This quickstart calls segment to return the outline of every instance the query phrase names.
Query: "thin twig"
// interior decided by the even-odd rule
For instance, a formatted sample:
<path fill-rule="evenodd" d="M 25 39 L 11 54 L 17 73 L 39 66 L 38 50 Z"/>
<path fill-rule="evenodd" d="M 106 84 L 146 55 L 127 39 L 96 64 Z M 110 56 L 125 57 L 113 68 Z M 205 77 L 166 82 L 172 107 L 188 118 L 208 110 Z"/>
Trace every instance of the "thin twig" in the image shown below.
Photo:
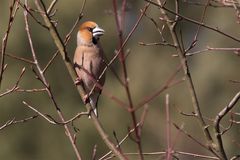
<path fill-rule="evenodd" d="M 95 144 L 93 149 L 92 158 L 91 160 L 96 160 L 96 155 L 97 149 L 97 145 Z"/>
<path fill-rule="evenodd" d="M 49 118 L 47 117 L 49 116 L 47 116 L 36 109 L 26 102 L 24 100 L 22 103 L 29 108 L 42 117 L 46 120 L 51 124 L 57 124 Z"/>
<path fill-rule="evenodd" d="M 47 14 L 51 14 L 52 10 L 58 1 L 59 0 L 53 0 L 49 6 L 49 8 L 47 10 Z"/>
<path fill-rule="evenodd" d="M 64 121 L 60 121 L 60 122 L 56 120 L 51 116 L 47 114 L 45 114 L 41 112 L 34 107 L 28 103 L 24 101 L 23 100 L 23 104 L 32 110 L 47 121 L 51 124 L 56 125 L 63 125 L 68 124 L 79 118 L 84 115 L 87 116 L 89 115 L 89 112 L 81 112 L 77 114 L 68 120 Z"/>
<path fill-rule="evenodd" d="M 141 99 L 144 99 L 136 105 L 134 109 L 137 110 L 139 109 L 146 104 L 151 101 L 158 96 L 164 91 L 169 88 L 184 81 L 184 79 L 181 79 L 178 81 L 173 82 L 173 81 L 177 74 L 181 69 L 181 65 L 179 65 L 179 66 L 176 70 L 166 81 L 160 88 L 161 89 L 159 89 L 151 94 Z"/>
<path fill-rule="evenodd" d="M 158 42 L 150 43 L 138 42 L 139 45 L 148 46 L 153 46 L 158 45 L 167 46 L 174 47 L 175 48 L 174 44 L 169 43 L 165 42 Z"/>
<path fill-rule="evenodd" d="M 8 41 L 8 39 L 10 32 L 11 29 L 16 15 L 17 11 L 19 8 L 19 1 L 15 0 L 12 0 L 12 4 L 10 6 L 10 10 L 8 24 L 7 29 L 2 40 L 1 52 L 0 65 L 0 86 L 1 88 L 1 84 L 3 76 L 4 69 L 5 55 L 6 50 Z"/>
<path fill-rule="evenodd" d="M 203 26 L 199 25 L 198 26 L 198 27 L 194 37 L 192 41 L 192 42 L 186 50 L 185 48 L 185 54 L 190 50 L 196 46 L 197 42 L 201 27 Z M 204 8 L 201 18 L 200 23 L 203 23 L 206 15 L 207 7 L 209 6 L 210 2 L 210 0 L 208 0 L 205 5 Z M 178 12 L 177 14 L 179 14 Z"/>
<path fill-rule="evenodd" d="M 20 57 L 14 55 L 9 53 L 5 53 L 5 55 L 13 59 L 15 59 L 26 63 L 31 64 L 33 65 L 34 63 L 32 60 Z"/>
<path fill-rule="evenodd" d="M 231 35 L 226 33 L 221 30 L 220 29 L 209 26 L 203 23 L 201 23 L 197 21 L 190 18 L 184 16 L 180 14 L 178 14 L 178 17 L 183 19 L 187 21 L 201 26 L 208 29 L 216 32 L 233 40 L 237 42 L 240 42 L 240 39 L 237 38 Z M 149 0 L 144 0 L 154 5 L 159 7 L 168 12 L 174 15 L 175 15 L 177 14 L 173 11 L 169 9 L 164 6 L 162 6 L 154 2 Z M 168 22 L 170 22 L 169 20 Z"/>
<path fill-rule="evenodd" d="M 170 130 L 171 126 L 170 118 L 169 105 L 169 94 L 166 94 L 165 100 L 166 116 L 166 135 L 167 147 L 166 160 L 172 160 L 172 156 L 171 154 L 172 150 L 171 141 L 171 128 Z"/>
<path fill-rule="evenodd" d="M 63 123 L 65 121 L 64 117 L 58 105 L 55 100 L 49 85 L 40 66 L 36 56 L 35 50 L 34 49 L 32 40 L 30 32 L 28 18 L 28 14 L 27 10 L 24 10 L 24 14 L 25 26 L 29 42 L 29 43 L 31 50 L 34 62 L 36 67 L 39 74 L 39 77 L 41 81 L 45 86 L 47 90 L 48 95 L 54 105 L 59 117 Z M 74 151 L 78 159 L 79 160 L 81 160 L 81 156 L 79 151 L 75 143 L 74 138 L 67 124 L 64 125 L 65 130 L 70 141 Z M 25 6 L 28 7 L 28 2 L 29 1 L 25 0 Z M 37 2 L 39 1 L 34 1 Z M 43 116 L 45 115 L 40 115 Z"/>
<path fill-rule="evenodd" d="M 41 26 L 46 29 L 48 29 L 47 26 L 46 26 L 35 17 L 31 11 L 39 13 L 37 10 L 34 10 L 28 7 L 24 4 L 19 1 L 20 6 L 29 13 L 29 14 L 35 21 L 36 22 Z"/>
<path fill-rule="evenodd" d="M 137 124 L 137 120 L 136 116 L 135 111 L 132 111 L 134 107 L 133 104 L 132 97 L 129 86 L 128 79 L 129 79 L 126 65 L 126 61 L 125 54 L 123 46 L 122 48 L 119 55 L 119 61 L 120 61 L 123 73 L 124 85 L 125 92 L 126 92 L 129 105 L 129 109 L 132 119 L 133 125 L 135 128 Z M 119 48 L 123 45 L 123 23 L 122 25 L 124 17 L 121 16 L 125 13 L 122 13 L 122 15 L 119 15 L 117 11 L 117 4 L 116 0 L 113 0 L 113 3 L 114 13 L 117 29 L 118 34 Z M 135 131 L 135 135 L 136 139 L 135 142 L 137 143 L 140 159 L 141 160 L 145 159 L 144 158 L 142 154 L 141 136 L 141 135 L 138 128 L 136 128 Z M 126 4 L 127 3 L 122 3 L 122 8 L 124 9 Z M 125 10 L 122 10 L 122 12 L 125 12 Z"/>
<path fill-rule="evenodd" d="M 217 157 L 210 156 L 206 155 L 203 155 L 195 153 L 186 152 L 182 151 L 172 151 L 171 154 L 173 155 L 177 155 L 175 156 L 177 160 L 177 156 L 179 155 L 188 156 L 188 157 L 201 159 L 212 160 L 221 160 Z M 146 156 L 158 156 L 158 160 L 160 155 L 164 155 L 167 153 L 164 151 L 160 151 L 156 152 L 144 152 L 143 155 Z M 125 155 L 134 156 L 138 156 L 139 153 L 124 153 Z M 111 156 L 107 157 L 103 159 L 98 159 L 101 160 L 109 160 L 113 158 L 115 156 Z M 239 157 L 240 157 L 239 155 L 235 156 L 230 160 L 235 160 Z"/>
<path fill-rule="evenodd" d="M 177 124 L 173 123 L 174 127 L 189 138 L 196 143 L 202 147 L 207 150 L 209 150 L 208 147 L 209 146 L 207 146 L 204 144 L 203 144 L 199 141 L 186 131 L 182 128 L 184 127 L 179 127 Z"/>
<path fill-rule="evenodd" d="M 42 88 L 36 89 L 38 88 L 30 89 L 21 89 L 19 86 L 17 90 L 16 88 L 16 92 L 24 92 L 28 93 L 39 92 L 47 91 L 47 89 L 46 88 Z"/>
<path fill-rule="evenodd" d="M 194 110 L 195 114 L 196 113 L 198 121 L 206 138 L 207 142 L 209 146 L 209 150 L 213 153 L 215 154 L 212 137 L 206 123 L 203 118 L 201 110 L 196 93 L 192 78 L 190 73 L 188 63 L 185 54 L 185 52 L 180 43 L 178 39 L 178 37 L 175 28 L 178 21 L 178 19 L 176 22 L 176 19 L 172 22 L 168 15 L 167 16 L 166 11 L 169 11 L 169 9 L 165 9 L 167 8 L 161 4 L 160 0 L 158 0 L 158 3 L 155 3 L 151 2 L 151 4 L 158 5 L 156 6 L 160 7 L 160 12 L 162 13 L 163 17 L 166 21 L 168 27 L 170 31 L 171 36 L 174 44 L 176 46 L 176 50 L 179 57 L 186 80 L 186 81 L 191 98 Z M 178 17 L 182 17 L 178 14 L 177 13 Z M 171 11 L 174 13 L 176 12 Z"/>
<path fill-rule="evenodd" d="M 128 132 L 124 138 L 123 136 L 123 138 L 120 142 L 119 140 L 119 144 L 115 147 L 119 147 L 119 145 L 120 145 L 124 142 L 125 142 L 126 139 L 130 137 L 130 136 L 135 130 L 135 128 L 131 129 L 128 131 Z M 105 155 L 98 159 L 100 160 L 104 160 L 107 159 L 105 158 L 109 156 L 114 152 L 110 151 L 109 152 L 105 154 Z M 138 123 L 137 127 L 139 127 L 140 123 Z"/>
<path fill-rule="evenodd" d="M 6 92 L 0 94 L 0 97 L 2 97 L 13 92 L 18 90 L 19 88 L 18 83 L 19 85 L 21 78 L 22 80 L 23 75 L 25 72 L 25 67 L 24 67 L 21 72 L 17 80 L 14 85 L 11 89 L 6 91 Z"/>
<path fill-rule="evenodd" d="M 13 125 L 21 123 L 24 123 L 34 119 L 38 117 L 38 115 L 34 115 L 23 119 L 17 120 L 14 119 L 16 118 L 12 118 L 11 120 L 6 121 L 4 125 L 0 126 L 0 130 L 6 129 L 5 128 L 10 126 Z"/>
<path fill-rule="evenodd" d="M 66 36 L 65 35 L 64 43 L 65 47 L 67 45 L 71 37 L 71 35 L 78 24 L 78 23 L 82 17 L 83 15 L 83 11 L 85 7 L 86 1 L 86 0 L 83 2 L 82 9 L 81 8 L 80 13 L 78 15 L 77 19 L 76 19 L 74 24 Z M 53 62 L 59 53 L 59 50 L 57 50 L 52 57 L 48 62 L 46 66 L 44 67 L 43 72 L 47 72 L 46 71 Z M 56 0 L 55 0 L 51 3 L 56 2 Z M 56 4 L 51 4 L 54 5 Z"/>
<path fill-rule="evenodd" d="M 215 133 L 217 141 L 217 146 L 219 151 L 221 155 L 224 159 L 227 159 L 227 156 L 224 149 L 222 138 L 222 133 L 220 129 L 220 123 L 223 117 L 224 118 L 227 114 L 228 113 L 233 109 L 233 108 L 240 98 L 240 92 L 238 92 L 229 103 L 229 104 L 222 109 L 218 114 L 215 119 L 214 125 L 215 129 Z"/>

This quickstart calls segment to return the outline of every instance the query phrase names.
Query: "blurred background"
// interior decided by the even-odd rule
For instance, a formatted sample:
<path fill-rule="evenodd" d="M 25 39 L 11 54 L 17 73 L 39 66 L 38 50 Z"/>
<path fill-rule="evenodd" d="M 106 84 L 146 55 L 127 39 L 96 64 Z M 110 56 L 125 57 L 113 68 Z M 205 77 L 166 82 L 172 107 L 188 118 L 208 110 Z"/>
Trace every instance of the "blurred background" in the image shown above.
<path fill-rule="evenodd" d="M 148 18 L 144 17 L 124 49 L 130 52 L 126 60 L 130 87 L 134 105 L 140 103 L 144 98 L 160 88 L 175 71 L 179 65 L 179 58 L 171 56 L 177 53 L 174 48 L 160 45 L 150 46 L 141 46 L 139 42 L 149 43 L 158 42 L 162 40 L 156 28 Z M 212 121 L 220 110 L 227 105 L 240 88 L 240 83 L 231 83 L 230 79 L 240 81 L 240 76 L 239 72 L 240 62 L 239 56 L 232 52 L 220 51 L 208 51 L 188 58 L 191 73 L 202 111 L 210 130 L 213 132 Z M 0 131 L 0 159 L 18 160 L 22 159 L 27 160 L 76 159 L 73 150 L 62 126 L 52 125 L 42 118 L 37 118 L 28 122 L 10 126 Z M 193 110 L 190 95 L 185 81 L 165 91 L 148 104 L 149 108 L 143 128 L 142 135 L 143 152 L 166 151 L 166 125 L 165 94 L 170 94 L 170 114 L 171 122 L 183 127 L 185 131 L 203 143 L 206 142 L 197 120 L 192 117 L 180 115 L 180 111 L 191 114 Z M 77 113 L 86 110 L 60 56 L 58 56 L 45 74 L 54 93 L 55 98 L 67 120 Z M 6 96 L 0 97 L 0 125 L 13 118 L 20 119 L 35 115 L 33 111 L 23 105 L 21 101 L 26 101 L 42 112 L 51 115 L 58 120 L 57 112 L 45 92 L 29 93 L 15 92 Z M 84 15 L 79 23 L 89 20 L 94 21 L 106 31 L 101 40 L 106 55 L 110 60 L 114 55 L 114 51 L 118 46 L 118 39 L 115 18 L 114 20 L 112 1 L 106 0 L 93 0 L 87 1 L 84 11 Z M 133 126 L 130 114 L 106 96 L 102 95 L 99 102 L 99 108 L 100 120 L 109 135 L 113 139 L 113 130 L 116 134 L 120 141 L 128 132 L 128 127 Z M 86 116 L 75 121 L 74 125 L 80 130 L 76 133 L 77 139 L 77 145 L 84 159 L 91 159 L 94 145 L 97 144 L 97 158 L 103 155 L 109 151 L 98 134 L 92 122 Z M 7 57 L 4 62 L 9 65 L 4 73 L 0 94 L 14 85 L 23 67 L 26 67 L 26 71 L 19 85 L 22 89 L 43 88 L 42 84 L 35 77 L 29 64 Z M 239 25 L 235 14 L 235 10 L 231 7 L 226 8 L 222 7 L 216 8 L 208 6 L 204 22 L 211 26 L 216 27 L 240 39 Z M 20 7 L 10 33 L 6 52 L 17 56 L 31 59 L 31 52 L 26 34 L 22 8 Z M 44 67 L 55 52 L 56 48 L 48 31 L 37 24 L 33 19 L 29 18 L 32 37 L 38 60 L 42 68 Z M 57 29 L 63 39 L 73 25 L 82 7 L 83 0 L 69 0 L 67 1 L 59 1 L 56 6 L 57 11 L 54 19 L 58 21 Z M 207 46 L 224 48 L 239 47 L 239 43 L 210 30 L 201 27 L 196 47 L 191 50 L 192 52 L 205 49 Z M 209 152 L 180 132 L 172 124 L 171 128 L 172 144 L 175 150 L 208 155 L 212 156 Z M 128 0 L 124 25 L 124 37 L 131 30 L 146 2 L 142 1 Z M 223 136 L 225 148 L 229 156 L 239 153 L 240 129 L 238 125 L 233 125 L 230 131 Z M 104 90 L 112 94 L 127 103 L 127 97 L 124 89 L 112 72 L 108 71 Z M 177 26 L 177 32 L 181 30 L 183 42 L 186 48 L 191 44 L 197 29 L 197 25 L 181 20 Z M 180 14 L 199 21 L 203 11 L 204 6 L 192 5 L 179 1 Z M 0 4 L 0 38 L 4 36 L 8 22 L 10 0 L 2 0 Z M 163 24 L 159 19 L 160 13 L 157 7 L 150 5 L 147 11 L 147 15 L 153 18 L 161 29 Z M 122 148 L 124 152 L 137 152 L 136 144 L 129 138 L 123 143 Z M 72 58 L 76 45 L 77 28 L 73 33 L 67 48 L 70 57 Z M 117 60 L 112 66 L 121 78 L 122 72 L 120 64 Z M 164 38 L 170 43 L 172 43 L 169 31 L 166 26 L 163 32 Z M 163 156 L 146 156 L 146 159 L 164 159 Z M 229 125 L 229 116 L 223 120 L 225 128 Z M 180 71 L 175 80 L 181 79 L 184 75 Z M 167 7 L 174 9 L 174 3 L 168 2 Z M 141 109 L 136 112 L 139 120 L 143 109 Z M 193 159 L 193 157 L 184 157 L 179 155 L 179 159 Z M 233 111 L 239 112 L 239 102 Z M 207 1 L 195 1 L 203 4 Z M 35 9 L 35 5 L 31 2 L 31 7 Z M 138 159 L 135 155 L 129 159 Z M 118 6 L 121 7 L 121 1 L 118 1 Z M 35 16 L 42 21 L 41 16 Z M 240 119 L 234 116 L 235 121 Z M 50 1 L 46 1 L 47 6 Z"/>

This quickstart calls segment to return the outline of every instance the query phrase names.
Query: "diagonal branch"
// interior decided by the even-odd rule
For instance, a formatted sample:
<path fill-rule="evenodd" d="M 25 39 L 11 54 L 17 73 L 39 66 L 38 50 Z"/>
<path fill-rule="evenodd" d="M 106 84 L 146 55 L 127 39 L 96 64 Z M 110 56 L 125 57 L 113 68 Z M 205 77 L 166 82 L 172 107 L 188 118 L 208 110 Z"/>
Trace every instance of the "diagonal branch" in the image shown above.
<path fill-rule="evenodd" d="M 50 34 L 53 39 L 55 44 L 59 50 L 59 54 L 60 53 L 67 68 L 70 74 L 73 81 L 77 78 L 76 74 L 73 68 L 73 66 L 69 58 L 68 56 L 67 58 L 67 53 L 63 42 L 56 28 L 52 22 L 48 14 L 44 5 L 44 2 L 40 0 L 40 2 L 37 0 L 35 2 L 35 3 L 38 9 L 41 13 L 42 18 L 43 18 L 46 25 L 49 29 Z M 119 151 L 113 143 L 109 138 L 109 137 L 104 129 L 102 125 L 95 115 L 91 111 L 91 116 L 95 126 L 106 145 L 110 148 L 119 159 L 124 160 L 125 160 L 125 158 Z M 81 85 L 78 85 L 77 88 L 80 95 L 82 99 L 86 94 L 84 90 Z M 91 106 L 88 104 L 86 104 L 86 106 L 87 110 L 91 110 Z M 40 4 L 41 2 L 41 4 L 43 7 L 40 6 Z"/>
<path fill-rule="evenodd" d="M 4 69 L 5 54 L 7 46 L 9 34 L 10 34 L 10 31 L 18 9 L 19 9 L 19 2 L 17 0 L 13 0 L 11 5 L 10 8 L 9 19 L 7 29 L 4 36 L 2 40 L 1 56 L 0 63 L 0 88 L 1 86 L 1 85 Z"/>
<path fill-rule="evenodd" d="M 228 34 L 217 28 L 215 28 L 205 24 L 192 19 L 184 16 L 180 14 L 177 14 L 173 11 L 167 8 L 156 3 L 149 0 L 144 0 L 154 5 L 160 7 L 163 11 L 164 9 L 164 13 L 166 11 L 174 15 L 177 15 L 178 17 L 183 19 L 194 24 L 199 25 L 203 27 L 216 32 L 235 41 L 238 42 L 240 42 L 240 39 L 237 38 L 232 36 L 233 35 Z"/>
<path fill-rule="evenodd" d="M 28 19 L 28 14 L 30 14 L 26 11 L 28 10 L 24 10 L 24 13 L 25 27 L 31 50 L 33 59 L 36 67 L 39 74 L 39 79 L 46 87 L 46 88 L 48 95 L 52 102 L 55 107 L 59 117 L 63 123 L 65 121 L 64 117 L 57 103 L 56 102 L 52 93 L 52 91 L 44 75 L 43 71 L 40 66 L 37 59 L 31 36 L 30 31 Z M 74 137 L 69 128 L 67 124 L 65 124 L 64 127 L 68 137 L 70 141 L 74 151 L 76 155 L 78 160 L 80 160 L 82 159 L 79 151 L 75 143 L 75 141 Z M 27 8 L 28 6 L 28 2 L 29 1 L 25 0 L 25 4 Z"/>

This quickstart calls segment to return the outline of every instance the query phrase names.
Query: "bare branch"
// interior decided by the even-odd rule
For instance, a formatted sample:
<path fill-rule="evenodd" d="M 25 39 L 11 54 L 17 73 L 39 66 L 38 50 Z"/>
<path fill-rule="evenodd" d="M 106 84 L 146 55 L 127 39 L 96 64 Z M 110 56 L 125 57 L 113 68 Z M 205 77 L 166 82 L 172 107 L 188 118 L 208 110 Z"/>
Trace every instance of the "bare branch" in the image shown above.
<path fill-rule="evenodd" d="M 224 156 L 224 159 L 227 159 L 227 156 L 224 149 L 222 138 L 222 133 L 220 129 L 220 123 L 223 117 L 224 118 L 227 114 L 228 113 L 233 109 L 233 108 L 240 98 L 240 92 L 238 92 L 233 98 L 228 105 L 223 108 L 218 114 L 215 119 L 214 128 L 215 126 L 215 133 L 217 141 L 217 146 L 220 153 L 223 158 Z"/>
<path fill-rule="evenodd" d="M 41 22 L 37 19 L 31 11 L 38 13 L 40 13 L 36 10 L 34 10 L 28 7 L 24 4 L 23 4 L 20 2 L 19 1 L 20 6 L 25 10 L 28 12 L 28 13 L 35 21 L 36 22 L 41 26 L 46 29 L 48 29 L 47 26 L 46 26 Z"/>
<path fill-rule="evenodd" d="M 184 134 L 189 138 L 199 145 L 207 150 L 208 150 L 208 146 L 204 144 L 203 144 L 191 135 L 192 134 L 187 133 L 187 131 L 183 130 L 183 128 L 178 126 L 177 124 L 173 123 L 174 127 L 178 130 Z"/>
<path fill-rule="evenodd" d="M 35 116 L 31 116 L 20 120 L 15 120 L 15 118 L 13 118 L 10 120 L 6 121 L 6 123 L 4 125 L 0 126 L 0 130 L 6 129 L 5 128 L 10 126 L 13 125 L 21 123 L 24 123 L 34 119 L 38 117 L 38 115 L 33 115 Z"/>
<path fill-rule="evenodd" d="M 41 112 L 34 107 L 27 103 L 28 102 L 23 101 L 22 103 L 26 106 L 32 110 L 40 116 L 42 117 L 51 124 L 56 125 L 64 125 L 70 123 L 84 115 L 87 116 L 89 115 L 89 112 L 81 112 L 77 114 L 73 117 L 68 120 L 59 122 L 60 121 L 57 121 L 51 116 L 47 114 L 45 114 Z"/>
<path fill-rule="evenodd" d="M 213 144 L 213 140 L 209 130 L 206 123 L 203 118 L 201 110 L 196 93 L 192 78 L 190 73 L 188 63 L 185 54 L 185 52 L 178 39 L 178 37 L 175 29 L 177 21 L 176 20 L 172 22 L 171 20 L 166 13 L 166 11 L 170 12 L 169 11 L 166 7 L 161 4 L 160 0 L 158 0 L 158 4 L 153 2 L 150 3 L 153 4 L 159 7 L 160 7 L 160 12 L 162 13 L 163 17 L 164 20 L 165 18 L 168 27 L 170 31 L 171 36 L 174 44 L 176 46 L 176 50 L 179 57 L 186 80 L 186 81 L 191 98 L 194 110 L 195 114 L 196 113 L 198 120 L 198 121 L 207 140 L 207 142 L 209 146 L 209 151 L 210 149 L 213 153 L 215 152 L 214 149 L 216 149 L 212 146 Z M 179 13 L 178 16 L 178 17 L 182 17 Z M 170 13 L 176 13 L 172 11 L 171 11 Z"/>
<path fill-rule="evenodd" d="M 46 9 L 43 2 L 40 0 L 40 2 L 43 7 L 41 7 L 38 0 L 36 0 L 35 3 L 39 11 L 44 12 L 41 15 L 49 29 L 49 31 L 56 45 L 57 46 L 65 64 L 71 76 L 73 81 L 75 81 L 76 77 L 76 74 L 74 70 L 71 62 L 68 56 L 63 42 L 58 33 L 56 28 L 54 24 L 52 23 L 50 18 L 46 12 Z M 119 159 L 124 160 L 125 160 L 125 157 L 122 155 L 111 141 L 103 128 L 101 124 L 97 118 L 94 113 L 91 112 L 91 116 L 95 126 L 102 138 L 106 144 L 116 155 Z M 82 98 L 82 100 L 85 94 L 86 96 L 84 89 L 83 90 L 82 86 L 78 85 L 77 87 L 78 91 Z M 91 107 L 88 103 L 86 106 L 87 110 L 91 110 Z"/>
<path fill-rule="evenodd" d="M 172 154 L 171 156 L 172 151 L 173 147 L 172 149 L 171 142 L 171 127 L 170 123 L 171 125 L 170 119 L 169 104 L 169 94 L 166 94 L 165 99 L 166 116 L 166 133 L 167 149 L 166 158 L 167 160 L 171 160 L 172 158 Z"/>
<path fill-rule="evenodd" d="M 47 14 L 51 14 L 52 10 L 58 1 L 59 0 L 53 0 L 50 5 L 48 9 L 47 10 Z"/>
<path fill-rule="evenodd" d="M 18 90 L 19 88 L 19 86 L 18 85 L 23 76 L 23 75 L 25 72 L 25 67 L 24 67 L 21 72 L 20 75 L 15 84 L 11 89 L 6 91 L 6 92 L 0 94 L 0 97 L 2 97 L 13 92 Z"/>
<path fill-rule="evenodd" d="M 175 48 L 174 44 L 169 43 L 165 42 L 159 42 L 149 43 L 139 42 L 138 41 L 139 45 L 148 46 L 153 46 L 158 45 L 167 46 L 174 47 Z"/>
<path fill-rule="evenodd" d="M 178 17 L 183 19 L 194 24 L 196 24 L 208 29 L 218 33 L 233 40 L 237 42 L 240 42 L 240 39 L 237 38 L 233 36 L 228 34 L 217 28 L 212 27 L 205 24 L 192 19 L 184 16 L 180 14 L 178 14 Z M 173 11 L 169 9 L 164 6 L 162 6 L 154 2 L 149 0 L 144 0 L 146 1 L 156 6 L 157 6 L 170 13 L 175 15 L 177 14 Z M 166 22 L 170 22 L 169 20 Z"/>
<path fill-rule="evenodd" d="M 26 102 L 24 100 L 22 103 L 35 112 L 46 120 L 50 123 L 53 124 L 57 124 L 45 115 L 33 107 Z"/>
<path fill-rule="evenodd" d="M 6 47 L 7 48 L 8 39 L 10 32 L 11 29 L 16 15 L 17 11 L 19 8 L 19 1 L 15 0 L 12 0 L 12 5 L 11 3 L 10 8 L 9 19 L 7 29 L 4 36 L 2 40 L 1 52 L 0 65 L 0 88 L 1 86 L 2 79 L 3 75 L 5 58 Z"/>
<path fill-rule="evenodd" d="M 25 58 L 19 57 L 9 53 L 5 53 L 5 55 L 11 58 L 24 62 L 29 64 L 33 64 L 35 63 L 31 60 Z"/>
<path fill-rule="evenodd" d="M 97 145 L 94 145 L 92 156 L 92 159 L 90 160 L 96 160 L 96 155 L 97 149 Z"/>
<path fill-rule="evenodd" d="M 85 7 L 86 1 L 86 0 L 83 2 L 82 8 L 76 20 L 75 21 L 74 25 L 72 27 L 68 33 L 65 37 L 64 43 L 65 47 L 68 43 L 71 37 L 71 35 L 74 30 L 78 24 L 78 23 L 82 17 L 83 15 L 83 11 Z M 57 50 L 52 57 L 48 62 L 46 66 L 44 67 L 43 72 L 43 73 L 46 72 L 46 71 L 55 59 L 59 53 L 59 50 Z M 56 5 L 54 3 L 58 2 L 55 0 L 53 2 L 52 0 L 52 5 Z"/>
<path fill-rule="evenodd" d="M 151 101 L 164 91 L 172 86 L 176 84 L 178 84 L 184 81 L 184 79 L 182 79 L 178 81 L 173 82 L 173 81 L 177 74 L 181 69 L 181 64 L 176 70 L 167 80 L 164 84 L 164 85 L 159 88 L 161 89 L 159 89 L 148 96 L 147 95 L 144 99 L 143 97 L 143 100 L 136 105 L 134 109 L 137 110 L 146 104 Z"/>
<path fill-rule="evenodd" d="M 119 145 L 120 145 L 124 142 L 125 142 L 126 139 L 129 138 L 132 133 L 135 132 L 135 128 L 134 128 L 130 130 L 129 131 L 124 138 L 120 141 L 119 140 L 119 144 L 115 147 L 119 147 Z M 109 156 L 114 152 L 110 151 L 109 152 L 105 154 L 105 155 L 98 159 L 101 160 L 103 160 L 107 159 L 105 158 Z M 138 123 L 137 127 L 139 127 L 140 123 Z M 113 157 L 115 156 L 110 156 Z"/>
<path fill-rule="evenodd" d="M 36 55 L 33 45 L 33 43 L 31 37 L 28 20 L 28 13 L 26 9 L 24 12 L 24 17 L 26 29 L 27 34 L 31 50 L 34 61 L 36 67 L 40 77 L 39 77 L 41 81 L 46 87 L 48 95 L 54 105 L 59 117 L 63 123 L 65 121 L 64 117 L 58 105 L 55 100 L 49 85 L 40 66 L 38 61 Z M 71 132 L 67 124 L 64 125 L 65 130 L 73 148 L 76 155 L 78 159 L 79 160 L 81 160 L 81 156 L 79 151 L 75 143 L 74 138 L 74 137 Z M 27 0 L 25 0 L 25 6 L 28 8 Z M 50 122 L 54 122 L 50 120 L 49 119 L 45 117 L 46 121 L 48 119 L 49 121 Z M 43 113 L 42 115 L 40 114 L 43 118 L 44 117 Z M 40 8 L 39 10 L 41 11 Z M 37 0 L 36 2 L 38 2 Z"/>

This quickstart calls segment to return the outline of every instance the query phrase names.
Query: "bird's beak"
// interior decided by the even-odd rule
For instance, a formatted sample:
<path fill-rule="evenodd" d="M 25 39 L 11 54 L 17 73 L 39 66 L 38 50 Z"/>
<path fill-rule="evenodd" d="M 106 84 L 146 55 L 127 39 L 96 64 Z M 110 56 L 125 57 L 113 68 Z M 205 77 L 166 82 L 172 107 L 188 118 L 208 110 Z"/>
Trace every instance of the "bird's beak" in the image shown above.
<path fill-rule="evenodd" d="M 93 32 L 93 37 L 99 37 L 103 35 L 105 31 L 99 27 L 97 26 L 93 29 L 92 34 Z"/>

